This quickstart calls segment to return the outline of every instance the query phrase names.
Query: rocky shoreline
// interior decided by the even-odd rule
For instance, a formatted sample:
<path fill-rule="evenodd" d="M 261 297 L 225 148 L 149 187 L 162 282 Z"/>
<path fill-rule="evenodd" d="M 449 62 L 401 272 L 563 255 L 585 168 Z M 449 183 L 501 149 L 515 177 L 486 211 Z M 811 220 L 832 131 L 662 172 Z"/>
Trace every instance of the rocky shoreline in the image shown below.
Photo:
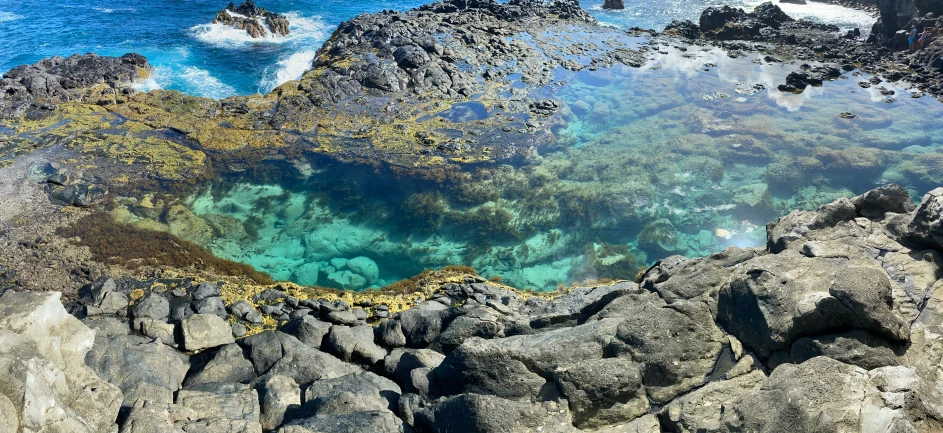
<path fill-rule="evenodd" d="M 943 426 L 940 325 L 943 321 L 941 299 L 943 189 L 934 190 L 916 207 L 903 189 L 890 185 L 807 212 L 794 212 L 769 225 L 766 248 L 732 249 L 700 259 L 673 257 L 658 262 L 635 282 L 576 288 L 549 299 L 527 296 L 462 272 L 427 275 L 427 293 L 414 308 L 390 314 L 390 306 L 363 298 L 352 303 L 269 288 L 248 299 L 225 304 L 226 284 L 178 282 L 146 290 L 133 288 L 132 280 L 102 279 L 81 290 L 79 300 L 67 303 L 81 321 L 67 313 L 57 293 L 5 291 L 0 298 L 0 357 L 13 373 L 5 377 L 0 407 L 11 430 L 68 431 L 345 432 L 544 432 L 937 431 Z M 266 322 L 277 324 L 275 329 L 245 331 Z"/>
<path fill-rule="evenodd" d="M 939 94 L 939 76 L 887 67 L 898 55 L 820 25 L 794 21 L 771 3 L 749 13 L 728 8 L 708 9 L 699 23 L 676 23 L 641 47 L 619 30 L 601 27 L 574 2 L 451 0 L 408 11 L 364 15 L 339 26 L 304 77 L 266 95 L 210 100 L 167 91 L 137 93 L 132 86 L 151 72 L 143 56 L 55 58 L 9 71 L 0 82 L 0 198 L 18 206 L 0 206 L 0 362 L 10 373 L 0 380 L 0 430 L 50 432 L 570 432 L 784 432 L 788 431 L 943 432 L 943 315 L 943 187 L 926 194 L 918 207 L 903 188 L 892 184 L 809 211 L 795 211 L 768 225 L 766 247 L 732 248 L 703 258 L 666 257 L 631 280 L 613 281 L 540 294 L 514 289 L 459 266 L 431 272 L 380 289 L 355 292 L 274 283 L 243 265 L 217 259 L 191 240 L 229 226 L 210 227 L 164 190 L 181 196 L 212 176 L 264 172 L 265 163 L 287 172 L 308 152 L 419 178 L 463 179 L 459 167 L 531 157 L 564 106 L 533 91 L 559 84 L 552 70 L 589 70 L 615 65 L 640 67 L 660 44 L 712 43 L 734 55 L 756 51 L 797 62 L 824 61 L 790 73 L 784 92 L 817 85 L 849 67 L 880 72 L 889 80 L 908 80 Z M 445 124 L 443 110 L 458 117 L 477 114 L 462 103 L 483 92 L 493 112 L 478 121 Z M 522 29 L 542 32 L 546 39 L 525 41 L 514 37 Z M 582 32 L 600 40 L 584 44 L 567 35 Z M 518 60 L 515 70 L 501 69 L 509 60 Z"/>

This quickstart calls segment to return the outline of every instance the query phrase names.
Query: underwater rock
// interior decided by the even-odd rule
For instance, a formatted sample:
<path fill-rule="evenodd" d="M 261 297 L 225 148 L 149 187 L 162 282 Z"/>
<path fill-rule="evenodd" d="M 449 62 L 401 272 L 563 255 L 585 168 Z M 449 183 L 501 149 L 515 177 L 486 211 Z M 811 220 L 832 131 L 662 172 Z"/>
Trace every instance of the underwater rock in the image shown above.
<path fill-rule="evenodd" d="M 642 230 L 637 237 L 639 246 L 646 249 L 668 255 L 673 254 L 681 254 L 685 253 L 688 247 L 686 242 L 679 234 L 676 228 L 667 219 L 661 218 L 647 224 Z"/>
<path fill-rule="evenodd" d="M 371 258 L 361 256 L 360 257 L 356 257 L 346 262 L 347 269 L 360 275 L 366 279 L 366 285 L 374 284 L 379 278 L 379 270 L 377 264 Z"/>
<path fill-rule="evenodd" d="M 327 276 L 328 283 L 333 286 L 341 288 L 345 290 L 358 290 L 365 287 L 367 284 L 367 280 L 362 276 L 347 270 L 336 271 Z"/>
<path fill-rule="evenodd" d="M 307 263 L 295 269 L 295 270 L 292 274 L 292 280 L 301 285 L 310 286 L 315 286 L 318 282 L 320 267 L 317 263 Z"/>

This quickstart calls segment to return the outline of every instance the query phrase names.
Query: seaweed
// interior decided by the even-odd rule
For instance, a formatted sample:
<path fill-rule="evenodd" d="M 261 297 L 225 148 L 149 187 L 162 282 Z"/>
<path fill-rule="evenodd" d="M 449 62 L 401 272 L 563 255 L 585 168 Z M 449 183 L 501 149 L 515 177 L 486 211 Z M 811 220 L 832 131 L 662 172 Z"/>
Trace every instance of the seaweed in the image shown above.
<path fill-rule="evenodd" d="M 180 269 L 193 268 L 200 270 L 212 270 L 221 275 L 245 277 L 259 284 L 273 284 L 271 277 L 247 265 L 215 257 L 210 251 L 193 243 L 181 239 L 168 233 L 143 229 L 115 222 L 109 215 L 102 212 L 93 212 L 70 225 L 58 228 L 57 235 L 67 238 L 75 238 L 78 245 L 88 247 L 94 260 L 103 263 L 117 264 L 132 269 L 148 266 L 167 266 Z"/>

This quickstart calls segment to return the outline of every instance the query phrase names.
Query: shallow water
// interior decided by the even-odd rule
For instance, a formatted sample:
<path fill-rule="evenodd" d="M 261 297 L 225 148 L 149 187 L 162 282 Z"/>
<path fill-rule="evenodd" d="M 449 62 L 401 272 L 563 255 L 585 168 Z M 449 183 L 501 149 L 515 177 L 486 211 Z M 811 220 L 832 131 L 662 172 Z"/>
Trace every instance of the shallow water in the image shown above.
<path fill-rule="evenodd" d="M 118 3 L 104 0 L 67 0 L 52 2 L 33 0 L 0 1 L 0 70 L 5 71 L 19 64 L 32 63 L 49 56 L 67 56 L 73 53 L 95 52 L 104 55 L 120 55 L 130 51 L 144 54 L 156 69 L 156 74 L 141 89 L 165 88 L 218 99 L 238 94 L 264 93 L 289 80 L 298 78 L 310 65 L 315 53 L 339 23 L 362 13 L 377 12 L 386 9 L 403 10 L 423 5 L 427 0 L 374 0 L 354 3 L 337 0 L 311 2 L 292 0 L 267 0 L 258 4 L 263 8 L 288 15 L 292 34 L 285 38 L 252 39 L 246 33 L 211 23 L 217 11 L 225 7 L 228 0 L 195 0 L 184 2 L 169 0 Z M 628 0 L 624 11 L 601 10 L 602 0 L 584 0 L 581 5 L 590 10 L 602 23 L 623 28 L 635 26 L 660 30 L 674 19 L 696 19 L 705 7 L 723 4 L 751 8 L 761 2 L 753 0 Z M 861 27 L 866 33 L 872 20 L 866 13 L 812 2 L 807 6 L 781 5 L 790 13 L 847 27 Z"/>
<path fill-rule="evenodd" d="M 911 98 L 907 90 L 884 84 L 865 89 L 857 85 L 870 77 L 851 70 L 840 79 L 795 95 L 774 89 L 795 66 L 765 63 L 755 56 L 731 60 L 722 50 L 692 48 L 685 52 L 665 47 L 652 47 L 665 51 L 640 69 L 621 66 L 595 71 L 558 71 L 555 82 L 568 84 L 539 89 L 532 97 L 553 97 L 565 103 L 554 139 L 521 164 L 467 169 L 455 178 L 442 182 L 401 179 L 391 172 L 310 159 L 293 167 L 273 167 L 266 181 L 237 174 L 189 199 L 193 212 L 233 230 L 207 244 L 218 255 L 250 264 L 281 279 L 358 289 L 391 283 L 426 269 L 459 263 L 473 265 L 487 277 L 498 277 L 517 287 L 547 290 L 574 282 L 605 278 L 631 278 L 643 265 L 673 254 L 700 256 L 732 246 L 759 246 L 765 242 L 765 223 L 794 208 L 811 208 L 840 197 L 849 197 L 886 182 L 898 182 L 916 197 L 928 190 L 943 171 L 943 134 L 925 119 L 943 114 L 939 102 L 931 98 Z M 351 281 L 343 261 L 363 256 L 378 266 L 377 276 Z M 474 122 L 488 112 L 474 100 L 442 115 L 452 122 Z M 852 120 L 838 116 L 845 111 L 857 115 Z M 880 95 L 882 85 L 896 95 Z"/>

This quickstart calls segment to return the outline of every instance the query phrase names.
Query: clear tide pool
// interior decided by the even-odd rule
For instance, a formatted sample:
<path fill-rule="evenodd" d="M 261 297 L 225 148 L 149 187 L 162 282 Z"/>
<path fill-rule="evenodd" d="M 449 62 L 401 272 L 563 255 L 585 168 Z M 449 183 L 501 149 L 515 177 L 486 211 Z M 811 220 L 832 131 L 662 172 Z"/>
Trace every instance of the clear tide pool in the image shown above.
<path fill-rule="evenodd" d="M 536 96 L 557 98 L 565 103 L 553 142 L 520 164 L 465 169 L 459 177 L 442 183 L 401 178 L 381 170 L 340 166 L 313 158 L 290 167 L 273 167 L 267 181 L 237 174 L 196 194 L 187 201 L 193 213 L 227 230 L 204 243 L 220 256 L 250 264 L 282 280 L 359 289 L 387 284 L 430 268 L 463 263 L 517 287 L 548 290 L 575 282 L 631 277 L 649 262 L 671 255 L 701 256 L 732 246 L 761 246 L 765 241 L 765 224 L 794 208 L 812 208 L 837 198 L 854 196 L 885 182 L 899 182 L 917 198 L 943 178 L 943 133 L 926 120 L 943 114 L 937 99 L 912 97 L 908 90 L 885 84 L 864 88 L 858 85 L 871 77 L 854 71 L 796 96 L 774 89 L 795 66 L 764 62 L 757 56 L 733 59 L 721 50 L 692 48 L 686 51 L 654 46 L 664 52 L 641 68 L 617 67 L 595 71 L 557 71 L 557 82 L 566 81 L 566 87 L 538 89 Z M 376 273 L 360 279 L 345 263 L 352 259 L 373 264 Z M 479 115 L 447 117 L 451 122 L 476 122 Z"/>

